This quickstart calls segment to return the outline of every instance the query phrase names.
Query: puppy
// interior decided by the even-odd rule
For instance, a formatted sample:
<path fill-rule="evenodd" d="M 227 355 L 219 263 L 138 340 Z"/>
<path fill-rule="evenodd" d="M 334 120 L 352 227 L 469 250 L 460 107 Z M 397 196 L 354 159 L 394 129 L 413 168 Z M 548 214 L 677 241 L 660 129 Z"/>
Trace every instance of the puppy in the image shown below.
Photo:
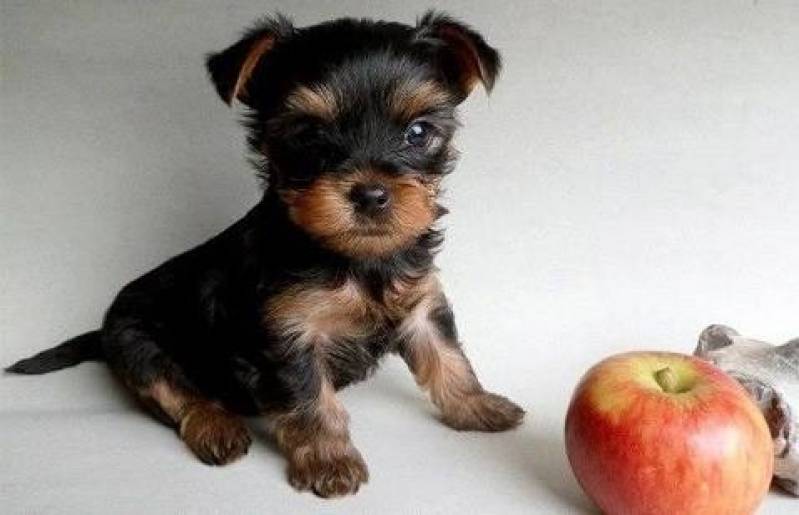
<path fill-rule="evenodd" d="M 369 376 L 386 353 L 399 354 L 440 411 L 444 423 L 458 430 L 501 431 L 518 426 L 525 413 L 517 405 L 482 388 L 458 340 L 452 312 L 439 283 L 433 261 L 443 238 L 435 223 L 445 211 L 437 202 L 441 180 L 452 168 L 455 152 L 450 144 L 456 126 L 455 109 L 479 82 L 490 91 L 500 69 L 500 56 L 475 30 L 445 15 L 429 11 L 415 26 L 366 20 L 342 19 L 298 29 L 283 17 L 267 18 L 248 31 L 240 41 L 206 60 L 211 79 L 223 101 L 247 106 L 248 140 L 265 187 L 262 200 L 240 220 L 211 240 L 170 260 L 124 287 L 108 310 L 101 329 L 77 337 L 8 368 L 13 373 L 40 374 L 93 359 L 105 361 L 127 388 L 156 416 L 177 429 L 180 438 L 204 463 L 227 464 L 246 453 L 252 439 L 241 416 L 269 416 L 278 446 L 288 461 L 288 478 L 293 487 L 327 497 L 355 493 L 368 478 L 367 466 L 350 438 L 347 413 L 335 394 L 338 389 Z"/>

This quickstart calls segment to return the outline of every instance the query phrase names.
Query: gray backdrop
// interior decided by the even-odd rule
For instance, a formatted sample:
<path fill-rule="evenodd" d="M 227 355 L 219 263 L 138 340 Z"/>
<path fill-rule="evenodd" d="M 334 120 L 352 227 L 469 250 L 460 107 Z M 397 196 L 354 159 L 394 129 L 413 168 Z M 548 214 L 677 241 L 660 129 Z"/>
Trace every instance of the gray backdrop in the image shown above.
<path fill-rule="evenodd" d="M 353 419 L 353 434 L 372 469 L 371 483 L 355 498 L 331 504 L 293 493 L 282 479 L 283 463 L 268 445 L 258 444 L 244 461 L 221 471 L 197 465 L 169 432 L 141 416 L 98 364 L 37 378 L 0 377 L 2 496 L 14 511 L 125 512 L 158 511 L 375 512 L 570 512 L 590 507 L 572 479 L 562 450 L 562 422 L 571 389 L 587 366 L 613 352 L 636 349 L 692 350 L 699 331 L 710 322 L 725 322 L 753 336 L 780 341 L 799 334 L 797 317 L 799 189 L 799 3 L 792 1 L 583 1 L 435 2 L 476 26 L 503 52 L 506 67 L 491 98 L 478 91 L 462 106 L 461 165 L 448 180 L 447 244 L 439 260 L 466 346 L 485 385 L 514 397 L 530 411 L 524 428 L 507 435 L 461 435 L 439 426 L 401 365 L 391 360 L 373 381 L 343 393 Z M 104 309 L 123 284 L 176 253 L 205 240 L 242 215 L 259 197 L 257 183 L 245 160 L 239 113 L 220 102 L 205 75 L 203 53 L 225 47 L 257 16 L 280 9 L 302 25 L 341 15 L 369 16 L 412 22 L 431 2 L 306 1 L 38 2 L 3 0 L 0 18 L 2 43 L 0 169 L 0 363 L 4 364 L 99 324 Z M 794 507 L 772 493 L 766 513 Z"/>

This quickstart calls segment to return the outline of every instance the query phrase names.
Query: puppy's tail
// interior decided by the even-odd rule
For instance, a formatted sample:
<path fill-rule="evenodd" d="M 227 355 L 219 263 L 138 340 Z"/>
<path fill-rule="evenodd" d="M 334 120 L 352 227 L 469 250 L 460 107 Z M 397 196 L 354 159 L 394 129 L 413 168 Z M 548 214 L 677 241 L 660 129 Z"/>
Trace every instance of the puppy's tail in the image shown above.
<path fill-rule="evenodd" d="M 100 331 L 96 330 L 80 335 L 66 341 L 57 346 L 39 353 L 31 357 L 21 360 L 5 369 L 8 372 L 20 374 L 42 374 L 73 366 L 85 361 L 103 359 L 101 348 Z"/>

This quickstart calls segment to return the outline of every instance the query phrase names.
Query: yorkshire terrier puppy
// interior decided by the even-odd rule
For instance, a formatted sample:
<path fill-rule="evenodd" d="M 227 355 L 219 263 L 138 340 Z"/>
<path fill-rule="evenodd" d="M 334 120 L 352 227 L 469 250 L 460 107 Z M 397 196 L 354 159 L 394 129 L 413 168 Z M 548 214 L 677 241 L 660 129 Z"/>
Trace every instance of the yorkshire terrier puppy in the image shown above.
<path fill-rule="evenodd" d="M 261 201 L 239 221 L 209 241 L 170 260 L 124 287 L 107 311 L 102 327 L 9 367 L 11 373 L 40 374 L 90 360 L 104 360 L 138 400 L 169 425 L 201 460 L 212 465 L 229 463 L 247 452 L 252 438 L 241 416 L 264 415 L 272 421 L 278 446 L 288 461 L 288 478 L 293 487 L 327 497 L 354 493 L 368 478 L 367 467 L 350 438 L 347 413 L 335 394 L 338 389 L 369 376 L 386 353 L 396 353 L 406 361 L 418 384 L 428 392 L 444 423 L 458 430 L 501 431 L 517 426 L 525 414 L 519 406 L 482 388 L 458 340 L 451 309 L 437 278 L 433 259 L 443 238 L 435 223 L 445 211 L 437 202 L 441 180 L 452 168 L 455 155 L 451 142 L 456 125 L 455 109 L 479 82 L 490 91 L 500 69 L 500 55 L 473 29 L 445 15 L 429 11 L 414 25 L 344 18 L 300 29 L 281 16 L 261 21 L 231 47 L 206 59 L 211 79 L 225 103 L 240 102 L 247 107 L 249 142 L 266 187 Z"/>

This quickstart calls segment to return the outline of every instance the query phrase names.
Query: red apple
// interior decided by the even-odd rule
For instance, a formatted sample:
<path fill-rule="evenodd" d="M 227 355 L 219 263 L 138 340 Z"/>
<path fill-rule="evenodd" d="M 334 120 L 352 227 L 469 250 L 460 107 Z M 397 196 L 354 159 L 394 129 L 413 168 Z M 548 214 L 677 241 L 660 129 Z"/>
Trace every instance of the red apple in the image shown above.
<path fill-rule="evenodd" d="M 581 380 L 573 396 L 566 419 L 566 449 L 574 474 L 590 498 L 608 515 L 747 515 L 753 512 L 768 490 L 773 468 L 772 440 L 764 418 L 739 384 L 713 365 L 692 356 L 661 352 L 631 352 L 610 357 L 590 369 Z"/>

